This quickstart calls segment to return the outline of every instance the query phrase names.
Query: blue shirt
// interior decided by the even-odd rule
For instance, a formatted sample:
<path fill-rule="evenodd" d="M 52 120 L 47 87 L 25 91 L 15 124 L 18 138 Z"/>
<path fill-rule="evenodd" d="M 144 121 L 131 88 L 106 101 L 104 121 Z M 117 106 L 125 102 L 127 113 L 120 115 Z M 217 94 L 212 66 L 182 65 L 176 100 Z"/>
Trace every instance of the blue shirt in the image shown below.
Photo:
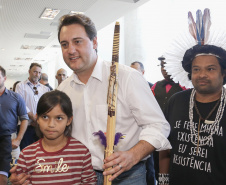
<path fill-rule="evenodd" d="M 7 135 L 9 135 L 17 131 L 18 118 L 18 116 L 21 121 L 23 120 L 27 120 L 29 119 L 28 116 L 25 103 L 23 99 L 19 94 L 9 90 L 5 88 L 5 92 L 0 97 L 0 136 Z"/>

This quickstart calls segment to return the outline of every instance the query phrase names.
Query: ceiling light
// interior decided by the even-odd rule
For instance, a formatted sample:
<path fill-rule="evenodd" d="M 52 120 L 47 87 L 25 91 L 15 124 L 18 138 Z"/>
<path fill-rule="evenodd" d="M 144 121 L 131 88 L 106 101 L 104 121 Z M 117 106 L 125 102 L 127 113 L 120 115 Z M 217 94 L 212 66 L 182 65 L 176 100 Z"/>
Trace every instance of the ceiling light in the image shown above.
<path fill-rule="evenodd" d="M 44 48 L 44 46 L 39 46 L 35 47 L 35 50 L 43 50 Z"/>
<path fill-rule="evenodd" d="M 52 35 L 45 35 L 39 34 L 25 33 L 24 38 L 28 38 L 39 39 L 47 39 Z"/>
<path fill-rule="evenodd" d="M 60 24 L 57 22 L 53 22 L 49 25 L 54 26 L 58 26 Z"/>
<path fill-rule="evenodd" d="M 41 16 L 40 17 L 40 18 L 45 19 L 50 19 L 51 20 L 55 18 L 60 11 L 61 10 L 56 9 L 46 8 L 43 12 Z"/>
<path fill-rule="evenodd" d="M 21 49 L 25 49 L 38 50 L 43 50 L 44 48 L 44 46 L 40 46 L 30 45 L 23 45 L 22 44 Z"/>
<path fill-rule="evenodd" d="M 25 58 L 15 57 L 14 60 L 20 60 L 31 61 L 33 59 L 31 58 Z"/>
<path fill-rule="evenodd" d="M 62 46 L 58 45 L 52 45 L 51 48 L 60 48 Z"/>
<path fill-rule="evenodd" d="M 84 12 L 72 11 L 71 10 L 69 14 L 84 14 Z"/>

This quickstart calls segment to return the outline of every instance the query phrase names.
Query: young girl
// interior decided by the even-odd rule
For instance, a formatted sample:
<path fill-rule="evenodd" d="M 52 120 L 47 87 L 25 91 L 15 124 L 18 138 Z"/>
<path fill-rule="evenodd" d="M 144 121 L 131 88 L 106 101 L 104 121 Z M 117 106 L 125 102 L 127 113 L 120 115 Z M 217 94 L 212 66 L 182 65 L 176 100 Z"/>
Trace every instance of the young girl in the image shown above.
<path fill-rule="evenodd" d="M 91 156 L 87 148 L 77 140 L 71 137 L 72 123 L 72 105 L 70 99 L 65 93 L 56 90 L 56 91 L 47 92 L 39 100 L 37 108 L 37 134 L 41 139 L 25 148 L 21 153 L 17 165 L 17 174 L 24 173 L 31 175 L 29 179 L 30 184 L 64 185 L 83 184 L 96 184 L 96 176 L 91 164 Z"/>

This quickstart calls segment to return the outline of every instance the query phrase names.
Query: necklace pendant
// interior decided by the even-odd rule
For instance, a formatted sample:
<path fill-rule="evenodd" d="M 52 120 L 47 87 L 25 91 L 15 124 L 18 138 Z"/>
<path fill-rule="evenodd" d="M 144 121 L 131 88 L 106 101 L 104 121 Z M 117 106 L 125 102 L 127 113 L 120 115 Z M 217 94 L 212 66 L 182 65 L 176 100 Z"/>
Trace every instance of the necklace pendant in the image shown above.
<path fill-rule="evenodd" d="M 205 120 L 204 123 L 209 124 L 213 124 L 214 122 L 215 121 Z"/>

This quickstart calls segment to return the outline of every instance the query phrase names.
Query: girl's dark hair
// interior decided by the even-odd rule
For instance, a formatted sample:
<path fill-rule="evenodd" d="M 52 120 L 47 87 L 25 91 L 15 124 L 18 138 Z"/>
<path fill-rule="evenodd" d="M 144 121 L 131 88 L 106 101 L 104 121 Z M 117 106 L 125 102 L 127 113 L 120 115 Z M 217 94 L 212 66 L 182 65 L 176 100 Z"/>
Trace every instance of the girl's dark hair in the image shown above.
<path fill-rule="evenodd" d="M 37 107 L 37 116 L 39 117 L 51 111 L 55 106 L 60 105 L 61 108 L 63 112 L 67 115 L 68 119 L 72 117 L 73 116 L 73 112 L 72 105 L 70 98 L 63 92 L 61 91 L 56 90 L 48 92 L 44 94 L 43 94 L 39 100 Z M 71 135 L 72 128 L 72 124 L 71 124 L 67 126 L 64 132 L 64 135 L 68 137 L 72 136 Z M 37 136 L 40 138 L 44 137 L 37 123 L 36 132 Z"/>

